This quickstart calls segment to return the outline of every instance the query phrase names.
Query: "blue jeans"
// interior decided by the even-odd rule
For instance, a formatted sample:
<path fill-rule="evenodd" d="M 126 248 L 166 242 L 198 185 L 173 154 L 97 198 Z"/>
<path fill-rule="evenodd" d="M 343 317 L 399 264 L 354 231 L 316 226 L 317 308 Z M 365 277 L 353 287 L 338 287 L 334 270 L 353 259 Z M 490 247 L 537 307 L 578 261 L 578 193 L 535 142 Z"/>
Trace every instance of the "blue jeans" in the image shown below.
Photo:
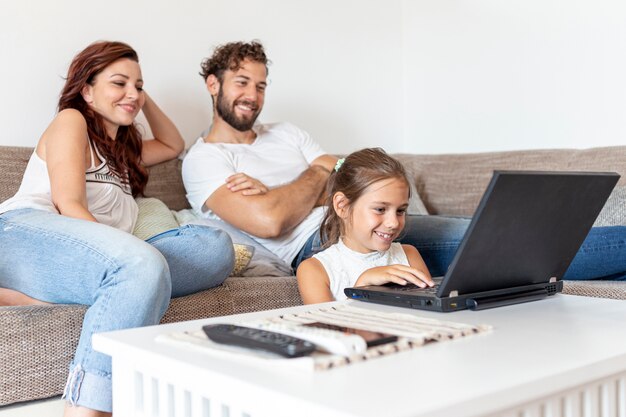
<path fill-rule="evenodd" d="M 451 263 L 471 219 L 462 217 L 407 215 L 405 228 L 400 239 L 402 243 L 411 244 L 417 248 L 433 276 L 443 276 Z M 571 280 L 606 279 L 617 280 L 626 280 L 626 226 L 593 227 L 564 275 L 564 279 Z M 321 249 L 321 240 L 317 231 L 309 239 L 294 261 L 294 269 L 302 261 L 308 258 Z"/>
<path fill-rule="evenodd" d="M 84 318 L 80 339 L 74 357 L 64 395 L 70 403 L 101 411 L 111 411 L 111 361 L 109 357 L 92 349 L 91 338 L 94 333 L 158 324 L 169 304 L 170 297 L 184 295 L 219 285 L 233 269 L 234 256 L 231 241 L 227 234 L 216 229 L 199 226 L 186 226 L 156 236 L 147 243 L 127 233 L 105 225 L 71 218 L 39 210 L 23 209 L 0 214 L 0 287 L 16 290 L 43 301 L 62 304 L 81 304 L 89 306 Z"/>

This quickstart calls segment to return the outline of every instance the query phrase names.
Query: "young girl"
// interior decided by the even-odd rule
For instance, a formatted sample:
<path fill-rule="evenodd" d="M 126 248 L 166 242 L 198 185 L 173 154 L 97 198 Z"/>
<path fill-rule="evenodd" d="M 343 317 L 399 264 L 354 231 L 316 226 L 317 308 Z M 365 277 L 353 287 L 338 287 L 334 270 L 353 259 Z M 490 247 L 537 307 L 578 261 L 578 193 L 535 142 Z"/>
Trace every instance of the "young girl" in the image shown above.
<path fill-rule="evenodd" d="M 297 271 L 297 276 L 300 293 L 305 304 L 317 303 L 345 299 L 344 288 L 356 286 L 379 285 L 391 282 L 403 285 L 410 283 L 423 287 L 434 285 L 427 268 L 418 251 L 412 246 L 393 242 L 403 230 L 410 194 L 409 182 L 402 164 L 378 148 L 368 148 L 353 153 L 338 162 L 329 179 L 327 201 L 328 209 L 319 231 L 326 240 L 325 245 L 326 249 L 300 264 Z"/>
<path fill-rule="evenodd" d="M 148 179 L 147 166 L 174 158 L 183 150 L 184 142 L 175 126 L 143 89 L 144 83 L 136 52 L 128 45 L 118 42 L 97 42 L 84 49 L 72 60 L 58 106 L 59 112 L 42 135 L 29 161 L 18 193 L 0 206 L 0 305 L 55 303 L 88 305 L 64 395 L 69 404 L 64 411 L 66 416 L 109 416 L 112 406 L 110 357 L 93 350 L 91 340 L 94 333 L 158 324 L 168 305 L 171 296 L 181 296 L 219 285 L 232 270 L 234 257 L 231 240 L 225 232 L 202 226 L 185 226 L 162 233 L 145 242 L 131 235 L 139 210 L 133 197 L 142 193 Z M 135 123 L 135 118 L 142 111 L 156 139 L 143 141 Z"/>

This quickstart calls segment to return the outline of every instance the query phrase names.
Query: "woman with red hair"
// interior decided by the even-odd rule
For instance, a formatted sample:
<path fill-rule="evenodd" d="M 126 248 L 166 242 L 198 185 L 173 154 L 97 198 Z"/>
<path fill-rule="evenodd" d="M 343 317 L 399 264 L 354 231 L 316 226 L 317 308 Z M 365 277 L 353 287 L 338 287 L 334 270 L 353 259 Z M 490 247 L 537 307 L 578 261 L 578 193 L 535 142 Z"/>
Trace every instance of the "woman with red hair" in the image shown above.
<path fill-rule="evenodd" d="M 64 303 L 88 305 L 78 346 L 72 363 L 64 395 L 68 402 L 65 416 L 86 416 L 109 415 L 111 411 L 111 366 L 110 357 L 92 350 L 91 337 L 94 333 L 157 324 L 168 307 L 170 297 L 186 295 L 221 284 L 232 270 L 234 257 L 230 238 L 222 231 L 204 226 L 190 225 L 162 233 L 145 242 L 131 235 L 139 211 L 134 197 L 142 194 L 148 178 L 147 166 L 175 158 L 184 149 L 184 143 L 176 127 L 142 88 L 144 83 L 136 52 L 129 46 L 120 42 L 96 42 L 80 52 L 71 63 L 58 106 L 58 113 L 41 137 L 30 159 L 18 193 L 0 205 L 0 288 L 0 304 Z M 142 110 L 155 139 L 143 140 L 134 120 Z"/>

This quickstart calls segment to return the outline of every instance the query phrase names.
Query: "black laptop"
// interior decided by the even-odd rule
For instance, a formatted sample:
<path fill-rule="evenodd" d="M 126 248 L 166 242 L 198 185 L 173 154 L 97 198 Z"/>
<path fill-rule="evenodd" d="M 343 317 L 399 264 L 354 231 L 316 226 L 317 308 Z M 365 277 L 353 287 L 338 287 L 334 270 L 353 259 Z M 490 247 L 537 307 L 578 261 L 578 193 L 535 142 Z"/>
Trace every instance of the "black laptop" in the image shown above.
<path fill-rule="evenodd" d="M 562 278 L 604 205 L 620 176 L 616 173 L 520 171 L 495 171 L 452 262 L 443 278 L 434 280 L 439 284 L 431 289 L 422 289 L 412 284 L 405 286 L 394 284 L 348 288 L 344 290 L 348 298 L 383 304 L 445 312 L 467 309 L 476 310 L 536 300 L 558 293 L 562 290 Z"/>

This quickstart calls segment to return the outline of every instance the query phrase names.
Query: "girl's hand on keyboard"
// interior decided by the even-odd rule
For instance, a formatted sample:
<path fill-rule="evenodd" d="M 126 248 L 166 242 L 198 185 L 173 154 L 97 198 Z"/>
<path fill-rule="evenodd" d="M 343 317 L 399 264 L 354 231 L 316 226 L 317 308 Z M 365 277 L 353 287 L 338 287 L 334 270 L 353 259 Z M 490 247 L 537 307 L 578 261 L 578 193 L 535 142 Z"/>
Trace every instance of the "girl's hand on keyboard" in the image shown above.
<path fill-rule="evenodd" d="M 397 265 L 382 266 L 369 269 L 362 273 L 355 283 L 355 286 L 380 285 L 392 282 L 400 285 L 404 285 L 411 283 L 421 288 L 432 287 L 434 284 L 429 274 L 423 272 L 416 268 L 404 265 L 396 264 Z"/>

